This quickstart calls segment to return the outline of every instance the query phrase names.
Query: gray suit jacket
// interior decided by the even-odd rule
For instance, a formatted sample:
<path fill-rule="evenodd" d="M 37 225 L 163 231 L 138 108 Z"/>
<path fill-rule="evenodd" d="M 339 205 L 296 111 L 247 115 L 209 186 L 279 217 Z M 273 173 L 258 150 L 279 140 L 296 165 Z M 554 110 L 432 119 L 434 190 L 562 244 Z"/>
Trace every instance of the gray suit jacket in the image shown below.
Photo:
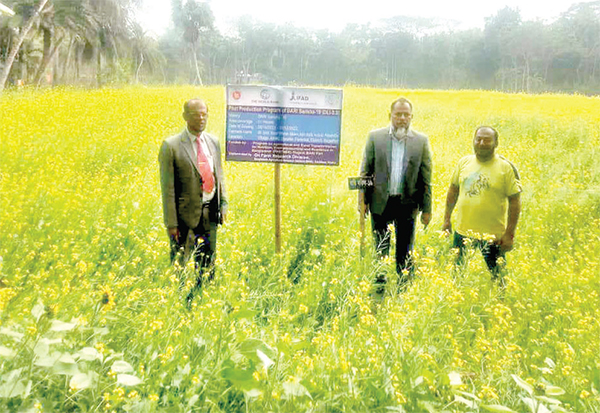
<path fill-rule="evenodd" d="M 199 225 L 202 212 L 202 179 L 196 163 L 194 150 L 186 129 L 183 132 L 168 138 L 163 143 L 159 155 L 160 172 L 164 219 L 165 227 L 170 228 L 179 227 L 180 220 L 190 228 L 195 228 Z M 227 208 L 227 199 L 225 189 L 219 140 L 214 136 L 204 132 L 208 146 L 214 161 L 215 179 L 216 190 L 215 195 L 217 199 L 218 210 L 211 220 L 220 223 L 221 212 Z"/>
<path fill-rule="evenodd" d="M 409 128 L 402 165 L 403 177 L 401 193 L 402 203 L 413 204 L 421 211 L 425 213 L 430 213 L 432 200 L 431 188 L 432 162 L 431 150 L 427 136 Z M 391 165 L 392 139 L 396 139 L 389 133 L 391 127 L 387 127 L 371 131 L 368 136 L 363 158 L 360 169 L 360 175 L 373 177 L 374 186 L 365 191 L 365 202 L 368 206 L 371 213 L 381 215 L 385 209 L 389 196 L 388 188 Z"/>

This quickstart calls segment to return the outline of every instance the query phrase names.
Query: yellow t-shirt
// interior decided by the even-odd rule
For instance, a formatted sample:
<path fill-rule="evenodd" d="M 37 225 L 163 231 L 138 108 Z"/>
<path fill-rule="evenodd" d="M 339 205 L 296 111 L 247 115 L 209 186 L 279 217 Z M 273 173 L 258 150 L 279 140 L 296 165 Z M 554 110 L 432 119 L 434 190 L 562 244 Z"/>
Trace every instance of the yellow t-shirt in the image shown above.
<path fill-rule="evenodd" d="M 456 220 L 455 229 L 460 235 L 482 239 L 492 236 L 499 240 L 506 229 L 508 202 L 508 197 L 520 193 L 522 189 L 517 170 L 509 161 L 496 154 L 490 161 L 484 162 L 478 161 L 475 155 L 469 155 L 460 160 L 452 177 L 452 184 L 459 187 L 459 195 L 456 207 Z"/>

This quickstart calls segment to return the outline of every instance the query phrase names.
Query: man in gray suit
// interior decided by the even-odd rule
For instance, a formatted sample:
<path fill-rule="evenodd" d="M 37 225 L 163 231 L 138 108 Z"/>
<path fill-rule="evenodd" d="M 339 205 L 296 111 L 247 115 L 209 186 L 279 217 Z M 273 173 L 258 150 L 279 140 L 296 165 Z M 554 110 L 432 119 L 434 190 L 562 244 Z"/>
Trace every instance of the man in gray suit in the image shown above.
<path fill-rule="evenodd" d="M 221 158 L 221 152 L 218 138 L 205 132 L 208 116 L 208 107 L 202 99 L 191 99 L 184 104 L 183 117 L 187 124 L 187 128 L 177 135 L 169 137 L 163 142 L 159 156 L 164 222 L 171 242 L 171 261 L 177 260 L 182 264 L 192 253 L 199 273 L 196 288 L 201 287 L 203 271 L 210 269 L 209 278 L 213 277 L 217 235 L 217 225 L 224 222 L 227 209 L 227 202 Z M 188 297 L 188 305 L 193 298 L 193 289 Z"/>
<path fill-rule="evenodd" d="M 432 158 L 430 146 L 427 136 L 410 128 L 412 116 L 412 103 L 407 99 L 402 97 L 391 103 L 390 114 L 391 125 L 371 131 L 368 136 L 360 171 L 360 176 L 373 178 L 373 185 L 361 193 L 359 204 L 360 213 L 366 214 L 367 208 L 370 213 L 376 251 L 381 255 L 389 255 L 391 233 L 388 225 L 393 223 L 396 235 L 396 270 L 399 275 L 401 286 L 408 281 L 410 270 L 410 253 L 414 240 L 415 222 L 420 210 L 422 223 L 425 227 L 430 223 L 432 199 L 431 190 Z M 384 277 L 378 277 L 376 283 L 380 284 L 378 290 L 382 291 L 386 281 Z"/>

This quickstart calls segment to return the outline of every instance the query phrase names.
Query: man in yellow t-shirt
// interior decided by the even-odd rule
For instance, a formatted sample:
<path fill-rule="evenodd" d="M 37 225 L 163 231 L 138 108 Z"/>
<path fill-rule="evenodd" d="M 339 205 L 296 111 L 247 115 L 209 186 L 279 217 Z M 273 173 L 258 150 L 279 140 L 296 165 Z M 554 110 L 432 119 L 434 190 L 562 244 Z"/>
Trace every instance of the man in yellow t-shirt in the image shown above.
<path fill-rule="evenodd" d="M 454 232 L 453 247 L 459 250 L 458 260 L 460 264 L 464 263 L 467 244 L 480 248 L 494 279 L 498 278 L 502 265 L 505 261 L 505 253 L 513 248 L 513 242 L 520 211 L 520 195 L 522 189 L 517 169 L 513 164 L 495 152 L 498 145 L 498 133 L 494 128 L 487 126 L 479 126 L 475 132 L 473 143 L 475 154 L 461 158 L 454 172 L 447 196 L 443 230 L 452 233 L 451 215 L 456 205 L 457 212 Z"/>

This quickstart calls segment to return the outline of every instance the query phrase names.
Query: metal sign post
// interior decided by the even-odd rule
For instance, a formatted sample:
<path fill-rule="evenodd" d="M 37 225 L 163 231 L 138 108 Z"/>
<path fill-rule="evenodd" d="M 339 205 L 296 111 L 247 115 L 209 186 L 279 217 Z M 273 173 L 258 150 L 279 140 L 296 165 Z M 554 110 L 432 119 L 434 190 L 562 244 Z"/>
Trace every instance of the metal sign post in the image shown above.
<path fill-rule="evenodd" d="M 365 243 L 365 217 L 366 213 L 365 196 L 365 191 L 368 189 L 373 187 L 373 177 L 349 177 L 348 180 L 348 185 L 350 190 L 358 190 L 358 202 L 359 216 L 360 238 L 360 253 L 362 257 L 364 255 Z"/>
<path fill-rule="evenodd" d="M 280 170 L 281 164 L 276 162 L 274 165 L 274 191 L 275 229 L 275 249 L 277 254 L 281 254 L 281 188 L 280 184 L 281 176 Z"/>

